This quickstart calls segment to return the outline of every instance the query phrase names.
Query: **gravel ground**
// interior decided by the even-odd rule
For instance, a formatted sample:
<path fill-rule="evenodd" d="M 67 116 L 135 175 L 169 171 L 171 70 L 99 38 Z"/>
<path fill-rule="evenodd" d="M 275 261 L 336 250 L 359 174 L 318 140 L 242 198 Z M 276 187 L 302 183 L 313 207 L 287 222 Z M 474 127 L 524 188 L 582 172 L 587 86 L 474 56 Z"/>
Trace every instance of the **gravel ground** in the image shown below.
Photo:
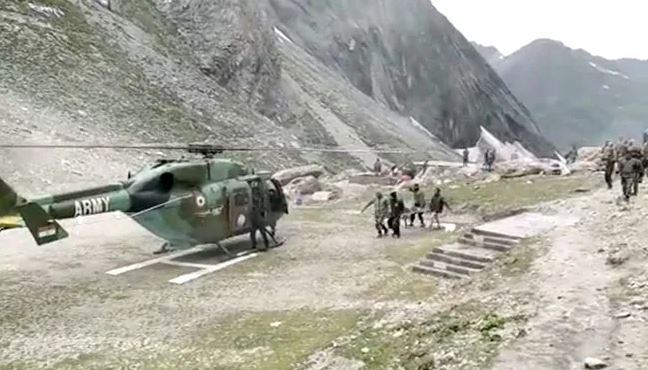
<path fill-rule="evenodd" d="M 318 210 L 294 211 L 280 228 L 288 240 L 284 246 L 261 256 L 180 286 L 169 284 L 167 280 L 192 270 L 164 265 L 155 265 L 118 276 L 106 275 L 105 271 L 152 258 L 151 253 L 161 242 L 119 213 L 85 218 L 82 224 L 67 222 L 63 225 L 70 231 L 71 237 L 52 245 L 37 248 L 25 230 L 11 230 L 0 235 L 0 294 L 3 298 L 0 304 L 0 368 L 44 366 L 56 368 L 74 365 L 83 368 L 92 365 L 111 367 L 120 360 L 146 367 L 152 358 L 177 350 L 205 334 L 200 331 L 252 314 L 278 314 L 306 309 L 315 312 L 369 312 L 377 301 L 365 293 L 396 271 L 404 274 L 401 264 L 393 261 L 395 256 L 408 258 L 408 249 L 417 248 L 414 253 L 424 253 L 420 243 L 433 243 L 439 235 L 420 230 L 406 232 L 404 240 L 377 240 L 366 218 L 350 212 L 341 212 L 335 217 Z M 209 263 L 224 257 L 215 249 L 189 259 Z M 228 244 L 234 251 L 247 243 L 243 237 Z M 226 357 L 209 366 L 228 365 Z M 231 341 L 237 340 L 236 333 L 232 333 Z"/>

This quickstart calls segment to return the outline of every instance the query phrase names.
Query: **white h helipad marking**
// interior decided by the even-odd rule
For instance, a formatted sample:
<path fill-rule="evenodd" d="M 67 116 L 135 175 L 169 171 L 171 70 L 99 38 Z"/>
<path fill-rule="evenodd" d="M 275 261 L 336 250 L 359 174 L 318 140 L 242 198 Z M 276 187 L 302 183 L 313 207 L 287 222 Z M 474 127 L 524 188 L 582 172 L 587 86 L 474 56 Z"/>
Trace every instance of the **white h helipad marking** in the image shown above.
<path fill-rule="evenodd" d="M 106 274 L 116 276 L 121 274 L 139 269 L 150 266 L 155 264 L 164 262 L 187 255 L 193 254 L 199 252 L 203 250 L 203 246 L 200 246 L 181 251 L 165 256 L 149 260 L 123 267 L 108 271 Z"/>
<path fill-rule="evenodd" d="M 211 266 L 198 271 L 179 276 L 173 279 L 169 280 L 170 283 L 181 285 L 210 273 L 212 273 L 223 269 L 236 264 L 255 257 L 259 255 L 256 253 L 251 254 L 247 254 L 219 264 L 217 265 L 211 265 Z"/>
<path fill-rule="evenodd" d="M 174 259 L 204 251 L 204 247 L 200 246 L 181 251 L 165 256 L 145 261 L 108 271 L 106 274 L 115 276 L 146 267 L 159 263 L 174 266 L 192 268 L 200 270 L 179 276 L 168 281 L 171 283 L 181 285 L 203 276 L 226 268 L 257 256 L 259 255 L 250 251 L 239 252 L 234 258 L 224 262 L 213 265 L 178 261 L 174 261 Z"/>

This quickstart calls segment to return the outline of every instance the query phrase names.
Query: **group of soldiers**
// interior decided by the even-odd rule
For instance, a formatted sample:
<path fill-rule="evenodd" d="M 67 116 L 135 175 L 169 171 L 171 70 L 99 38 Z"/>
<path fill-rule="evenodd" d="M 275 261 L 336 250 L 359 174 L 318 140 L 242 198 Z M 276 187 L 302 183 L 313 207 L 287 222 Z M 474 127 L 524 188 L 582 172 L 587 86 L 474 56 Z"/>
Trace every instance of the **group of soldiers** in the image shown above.
<path fill-rule="evenodd" d="M 602 149 L 602 158 L 605 168 L 605 180 L 609 189 L 613 188 L 613 176 L 615 172 L 620 176 L 622 188 L 623 196 L 627 202 L 631 196 L 637 196 L 639 184 L 643 181 L 644 172 L 648 167 L 648 142 L 644 143 L 643 147 L 636 146 L 633 140 L 629 139 L 624 140 L 620 138 L 616 145 L 607 140 Z"/>
<path fill-rule="evenodd" d="M 398 195 L 396 191 L 391 192 L 388 198 L 384 197 L 381 192 L 377 192 L 374 199 L 369 202 L 362 210 L 363 212 L 373 205 L 374 211 L 375 227 L 378 233 L 378 237 L 388 236 L 391 228 L 393 237 L 397 238 L 401 237 L 400 227 L 403 220 L 406 225 L 413 226 L 417 216 L 421 227 L 426 227 L 423 216 L 426 211 L 426 207 L 433 214 L 432 227 L 436 221 L 438 228 L 442 228 L 438 217 L 446 208 L 450 209 L 448 204 L 441 194 L 441 190 L 438 187 L 428 203 L 426 200 L 425 195 L 417 183 L 410 188 L 413 198 L 413 207 L 406 209 L 403 201 Z M 387 225 L 384 224 L 387 219 Z"/>

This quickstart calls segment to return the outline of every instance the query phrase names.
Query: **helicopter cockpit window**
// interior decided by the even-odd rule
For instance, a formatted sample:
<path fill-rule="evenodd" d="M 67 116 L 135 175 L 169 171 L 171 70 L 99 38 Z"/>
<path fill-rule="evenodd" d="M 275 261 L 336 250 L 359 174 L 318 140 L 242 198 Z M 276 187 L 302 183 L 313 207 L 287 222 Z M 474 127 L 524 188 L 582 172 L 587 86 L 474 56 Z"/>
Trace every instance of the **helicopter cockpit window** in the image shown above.
<path fill-rule="evenodd" d="M 237 165 L 234 165 L 230 167 L 228 171 L 228 178 L 234 178 L 242 176 L 244 176 L 246 173 L 243 168 Z"/>
<path fill-rule="evenodd" d="M 159 186 L 160 184 L 160 190 L 161 190 L 166 193 L 171 191 L 173 187 L 175 182 L 174 175 L 171 173 L 165 172 L 167 173 L 163 173 L 160 177 Z"/>
<path fill-rule="evenodd" d="M 245 192 L 239 192 L 241 193 L 236 193 L 234 196 L 234 202 L 235 206 L 239 207 L 246 206 L 249 202 L 249 197 L 247 193 Z"/>

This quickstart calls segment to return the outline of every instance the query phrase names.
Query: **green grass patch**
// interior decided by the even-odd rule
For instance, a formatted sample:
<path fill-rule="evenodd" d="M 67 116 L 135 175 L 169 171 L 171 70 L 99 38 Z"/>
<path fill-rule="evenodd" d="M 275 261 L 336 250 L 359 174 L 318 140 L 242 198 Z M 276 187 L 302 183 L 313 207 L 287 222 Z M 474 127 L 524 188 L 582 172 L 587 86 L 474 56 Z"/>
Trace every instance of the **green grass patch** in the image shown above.
<path fill-rule="evenodd" d="M 174 368 L 211 369 L 216 368 L 239 369 L 288 369 L 303 361 L 316 350 L 327 345 L 336 338 L 346 334 L 354 328 L 362 314 L 352 310 L 333 311 L 321 311 L 299 310 L 297 311 L 287 311 L 243 314 L 231 319 L 227 319 L 214 326 L 199 331 L 191 344 L 168 356 L 163 356 L 150 363 L 151 368 Z"/>
<path fill-rule="evenodd" d="M 401 239 L 396 242 L 386 246 L 384 252 L 388 260 L 397 264 L 393 268 L 384 272 L 386 276 L 379 282 L 371 286 L 362 296 L 366 298 L 380 300 L 395 300 L 418 301 L 427 299 L 437 292 L 437 281 L 409 271 L 408 266 L 420 260 L 435 247 L 450 243 L 458 237 L 458 233 L 432 232 L 426 229 L 419 234 L 414 242 L 407 244 L 400 244 L 408 239 Z"/>
<path fill-rule="evenodd" d="M 415 240 L 408 244 L 404 243 L 408 239 L 401 239 L 396 243 L 389 245 L 385 251 L 387 259 L 400 265 L 405 265 L 416 262 L 423 257 L 434 248 L 455 241 L 459 236 L 458 232 L 451 233 L 439 231 L 433 231 L 426 229 L 420 231 L 415 229 L 422 234 L 417 235 Z M 408 236 L 408 229 L 400 228 L 405 238 Z"/>
<path fill-rule="evenodd" d="M 389 276 L 385 278 L 378 283 L 372 285 L 363 295 L 364 297 L 382 301 L 393 300 L 412 301 L 414 302 L 424 300 L 438 292 L 438 285 L 436 280 L 430 279 L 418 274 L 409 271 L 405 271 L 401 268 L 394 268 L 385 273 Z"/>
<path fill-rule="evenodd" d="M 599 182 L 588 176 L 561 177 L 557 176 L 529 176 L 524 178 L 506 179 L 491 183 L 458 185 L 458 188 L 443 188 L 444 195 L 452 207 L 473 210 L 482 215 L 494 214 L 516 209 L 535 205 L 539 203 L 565 198 L 575 195 L 578 188 L 598 186 Z M 426 189 L 426 194 L 433 193 L 433 187 Z"/>
<path fill-rule="evenodd" d="M 497 262 L 493 265 L 502 276 L 513 277 L 522 275 L 528 272 L 536 258 L 542 254 L 544 249 L 540 238 L 531 238 L 523 240 L 506 254 L 496 261 Z"/>
<path fill-rule="evenodd" d="M 369 369 L 381 369 L 393 367 L 409 369 L 430 369 L 442 366 L 455 367 L 461 364 L 470 368 L 486 368 L 496 355 L 503 340 L 502 331 L 526 322 L 525 316 L 502 316 L 479 302 L 471 301 L 456 306 L 425 322 L 405 322 L 399 326 L 386 328 L 367 327 L 362 330 L 356 339 L 337 350 L 339 354 L 345 357 L 364 361 Z"/>
<path fill-rule="evenodd" d="M 258 313 L 246 313 L 229 318 L 225 318 L 219 323 L 212 326 L 200 328 L 186 344 L 178 344 L 163 353 L 142 351 L 132 352 L 118 356 L 108 351 L 104 353 L 86 353 L 59 361 L 47 368 L 61 370 L 118 368 L 161 369 L 258 369 L 262 370 L 289 369 L 304 361 L 317 350 L 325 347 L 336 338 L 346 335 L 354 329 L 362 314 L 351 310 L 328 311 L 296 310 Z M 33 363 L 14 363 L 0 364 L 0 370 L 9 369 L 31 369 L 36 367 Z"/>

